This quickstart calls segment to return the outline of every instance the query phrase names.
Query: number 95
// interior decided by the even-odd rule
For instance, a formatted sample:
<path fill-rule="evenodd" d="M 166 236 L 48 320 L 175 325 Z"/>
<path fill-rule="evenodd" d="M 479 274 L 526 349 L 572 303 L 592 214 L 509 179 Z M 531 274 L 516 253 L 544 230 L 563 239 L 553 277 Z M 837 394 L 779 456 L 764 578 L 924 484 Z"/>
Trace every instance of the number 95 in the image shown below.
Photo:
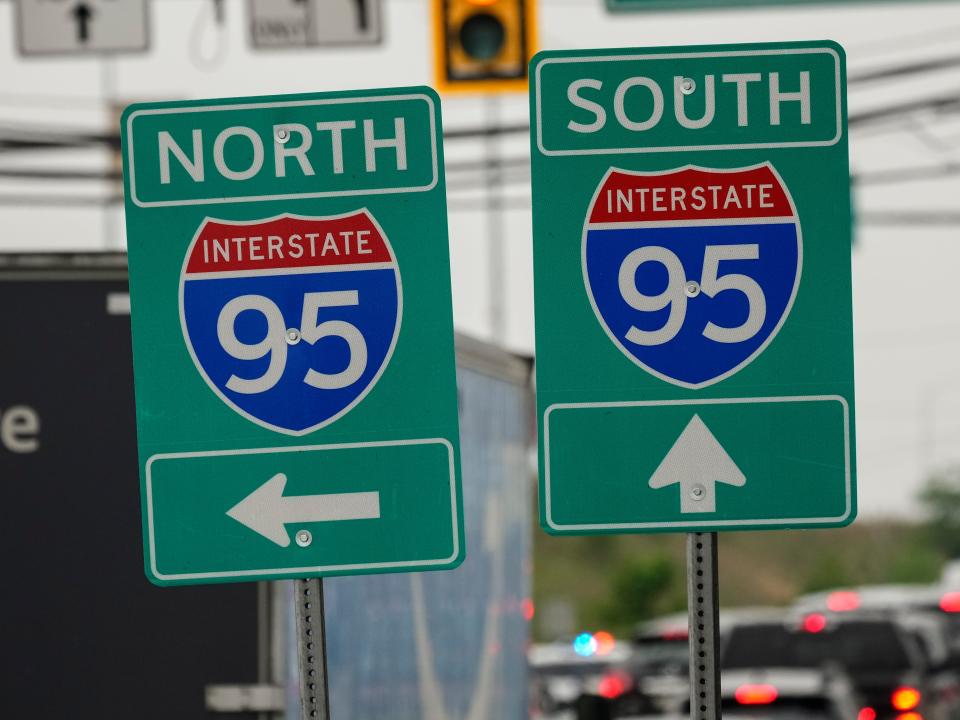
<path fill-rule="evenodd" d="M 243 295 L 230 300 L 220 312 L 217 323 L 217 336 L 222 347 L 231 356 L 240 360 L 254 361 L 269 356 L 269 363 L 265 372 L 257 378 L 242 378 L 232 373 L 226 384 L 227 388 L 237 393 L 246 394 L 262 393 L 274 387 L 281 380 L 286 367 L 288 347 L 302 339 L 312 345 L 324 337 L 340 337 L 347 343 L 350 358 L 346 369 L 336 373 L 323 373 L 310 368 L 302 380 L 307 385 L 324 391 L 345 388 L 357 381 L 363 374 L 367 365 L 367 346 L 363 336 L 357 327 L 345 321 L 330 320 L 317 324 L 319 308 L 355 306 L 359 304 L 358 291 L 329 291 L 325 292 L 306 293 L 303 300 L 301 325 L 299 330 L 287 328 L 279 307 L 267 297 L 256 295 Z M 263 339 L 255 343 L 244 343 L 236 337 L 236 319 L 244 311 L 256 311 L 263 315 L 267 323 L 267 329 Z"/>

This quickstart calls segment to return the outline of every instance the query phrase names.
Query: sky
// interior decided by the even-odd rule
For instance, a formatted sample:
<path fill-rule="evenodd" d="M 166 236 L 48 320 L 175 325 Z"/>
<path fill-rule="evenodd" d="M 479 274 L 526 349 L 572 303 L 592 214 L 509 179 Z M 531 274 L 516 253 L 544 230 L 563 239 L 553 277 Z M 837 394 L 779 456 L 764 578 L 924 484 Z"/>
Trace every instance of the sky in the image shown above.
<path fill-rule="evenodd" d="M 917 516 L 916 493 L 929 472 L 960 461 L 960 322 L 955 281 L 960 259 L 960 217 L 940 226 L 898 216 L 903 210 L 929 218 L 945 212 L 960 216 L 960 174 L 913 182 L 887 182 L 886 170 L 960 164 L 960 105 L 950 113 L 926 110 L 850 132 L 852 170 L 864 179 L 855 197 L 858 222 L 853 270 L 860 517 Z M 116 119 L 116 109 L 131 101 L 253 95 L 424 84 L 432 84 L 430 0 L 384 0 L 384 44 L 371 48 L 251 51 L 247 35 L 247 2 L 225 0 L 224 24 L 214 22 L 212 0 L 152 0 L 150 51 L 113 58 L 22 58 L 17 55 L 12 0 L 0 0 L 0 128 L 57 127 L 104 132 Z M 833 39 L 846 47 L 849 76 L 925 59 L 960 58 L 960 2 L 889 2 L 610 15 L 599 0 L 540 0 L 538 21 L 540 48 L 548 49 Z M 511 206 L 497 219 L 486 216 L 482 176 L 452 170 L 447 176 L 455 324 L 461 332 L 494 340 L 492 297 L 499 298 L 506 324 L 495 340 L 525 355 L 533 352 L 532 257 L 528 183 L 522 171 L 512 173 L 500 191 Z M 118 208 L 4 204 L 3 197 L 65 195 L 80 198 L 105 197 L 115 190 L 105 181 L 41 182 L 0 180 L 0 251 L 123 249 L 123 212 Z M 850 85 L 850 115 L 930 97 L 960 96 L 960 65 L 942 71 Z M 445 97 L 442 118 L 447 129 L 529 121 L 525 94 L 497 97 Z M 104 169 L 115 161 L 107 152 L 94 149 L 61 153 L 7 153 L 0 157 L 0 168 Z M 528 139 L 523 134 L 493 141 L 450 140 L 445 146 L 447 161 L 478 160 L 488 151 L 513 160 L 529 158 Z M 490 233 L 501 239 L 502 267 L 490 273 Z"/>

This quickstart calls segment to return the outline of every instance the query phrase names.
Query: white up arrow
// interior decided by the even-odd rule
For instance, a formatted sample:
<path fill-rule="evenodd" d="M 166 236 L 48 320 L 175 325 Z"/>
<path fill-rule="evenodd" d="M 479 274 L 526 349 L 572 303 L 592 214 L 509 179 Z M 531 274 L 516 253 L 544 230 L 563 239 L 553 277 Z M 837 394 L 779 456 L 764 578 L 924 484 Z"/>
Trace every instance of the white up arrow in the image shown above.
<path fill-rule="evenodd" d="M 666 455 L 649 480 L 649 487 L 659 489 L 676 483 L 680 483 L 681 514 L 716 512 L 716 493 L 715 486 L 718 482 L 741 487 L 746 483 L 746 477 L 696 413 Z"/>
<path fill-rule="evenodd" d="M 278 473 L 225 513 L 233 519 L 278 545 L 285 548 L 292 542 L 284 524 L 367 519 L 376 519 L 380 517 L 380 501 L 379 492 L 362 492 L 284 497 L 283 492 L 287 479 L 286 474 Z"/>

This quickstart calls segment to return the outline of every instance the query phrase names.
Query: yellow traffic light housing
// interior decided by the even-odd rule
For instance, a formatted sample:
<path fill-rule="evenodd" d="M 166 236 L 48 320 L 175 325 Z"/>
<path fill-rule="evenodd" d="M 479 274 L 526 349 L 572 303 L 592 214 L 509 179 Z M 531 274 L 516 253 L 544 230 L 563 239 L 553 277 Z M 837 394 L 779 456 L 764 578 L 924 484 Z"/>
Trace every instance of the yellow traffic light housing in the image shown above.
<path fill-rule="evenodd" d="M 435 23 L 435 64 L 436 86 L 445 92 L 472 92 L 483 93 L 513 91 L 525 92 L 527 88 L 528 61 L 536 51 L 535 0 L 433 0 Z"/>

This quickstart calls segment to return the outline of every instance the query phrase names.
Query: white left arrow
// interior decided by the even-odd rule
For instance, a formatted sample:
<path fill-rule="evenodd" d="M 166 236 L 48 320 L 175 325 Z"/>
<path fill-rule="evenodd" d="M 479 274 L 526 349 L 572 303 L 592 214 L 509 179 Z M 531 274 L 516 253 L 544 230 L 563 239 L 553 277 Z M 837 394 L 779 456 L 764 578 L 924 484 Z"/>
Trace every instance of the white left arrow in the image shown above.
<path fill-rule="evenodd" d="M 288 524 L 368 519 L 380 518 L 380 492 L 359 492 L 301 496 L 282 496 L 288 478 L 284 473 L 278 473 L 225 513 L 233 519 L 283 548 L 289 546 L 292 541 L 284 525 Z"/>

